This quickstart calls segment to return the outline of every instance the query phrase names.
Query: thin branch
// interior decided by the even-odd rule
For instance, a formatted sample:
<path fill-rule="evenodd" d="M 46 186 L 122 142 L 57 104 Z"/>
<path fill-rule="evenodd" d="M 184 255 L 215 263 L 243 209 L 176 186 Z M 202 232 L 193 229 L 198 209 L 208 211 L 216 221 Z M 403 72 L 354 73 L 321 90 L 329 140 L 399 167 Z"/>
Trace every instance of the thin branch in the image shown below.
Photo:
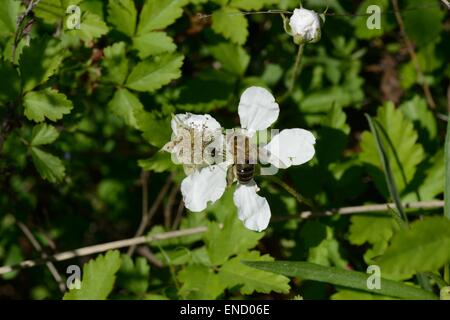
<path fill-rule="evenodd" d="M 19 269 L 31 268 L 32 267 L 44 264 L 48 261 L 52 261 L 54 262 L 67 260 L 79 257 L 87 256 L 104 252 L 111 250 L 124 248 L 132 246 L 135 246 L 160 240 L 163 240 L 181 237 L 199 234 L 206 232 L 208 228 L 205 226 L 176 231 L 172 231 L 155 235 L 143 236 L 121 240 L 90 246 L 55 254 L 44 259 L 31 260 L 27 260 L 13 266 L 6 266 L 0 267 L 0 275 Z"/>
<path fill-rule="evenodd" d="M 450 9 L 450 2 L 447 0 L 441 0 L 442 3 L 444 3 L 442 4 L 446 6 L 449 11 Z"/>
<path fill-rule="evenodd" d="M 180 189 L 180 184 L 176 184 L 172 189 L 169 195 L 164 211 L 164 225 L 168 230 L 172 224 L 171 221 L 171 215 L 174 202 L 177 195 Z"/>
<path fill-rule="evenodd" d="M 364 205 L 360 206 L 344 207 L 333 210 L 329 210 L 317 212 L 309 211 L 303 211 L 297 216 L 302 219 L 306 219 L 312 217 L 319 217 L 335 215 L 335 214 L 344 215 L 359 213 L 371 213 L 388 211 L 390 208 L 396 205 L 393 203 L 386 203 L 382 204 Z M 402 204 L 404 209 L 433 209 L 442 208 L 444 205 L 444 201 L 438 200 L 432 201 L 426 201 L 406 203 Z"/>
<path fill-rule="evenodd" d="M 184 205 L 183 200 L 180 200 L 177 210 L 175 218 L 173 222 L 172 229 L 172 230 L 176 230 L 178 227 L 181 221 L 183 215 L 184 209 Z"/>
<path fill-rule="evenodd" d="M 407 49 L 417 73 L 419 80 L 421 84 L 428 104 L 432 109 L 436 109 L 436 105 L 427 82 L 423 73 L 412 43 L 407 34 L 405 28 L 403 20 L 400 13 L 399 7 L 398 0 L 391 0 L 393 6 L 396 19 L 399 26 L 401 35 L 404 40 Z"/>
<path fill-rule="evenodd" d="M 147 246 L 139 246 L 136 250 L 139 254 L 145 258 L 153 265 L 158 268 L 162 268 L 164 265 L 153 253 Z"/>
<path fill-rule="evenodd" d="M 16 223 L 23 233 L 25 235 L 36 251 L 38 251 L 43 259 L 47 259 L 48 258 L 47 254 L 43 251 L 42 247 L 40 244 L 26 225 L 19 221 L 16 221 Z M 48 261 L 46 264 L 51 274 L 58 284 L 60 291 L 64 293 L 66 288 L 65 285 L 64 281 L 61 276 L 52 262 Z"/>
<path fill-rule="evenodd" d="M 119 249 L 154 242 L 154 241 L 171 239 L 205 233 L 208 229 L 207 225 L 193 228 L 167 232 L 154 235 L 143 236 L 106 243 L 90 246 L 55 254 L 44 259 L 31 260 L 27 260 L 13 266 L 6 266 L 0 267 L 0 275 L 19 269 L 29 268 L 44 264 L 48 261 L 63 261 L 79 257 L 87 256 L 104 252 L 110 250 Z M 350 214 L 363 213 L 384 212 L 389 210 L 389 206 L 394 206 L 394 203 L 385 203 L 383 204 L 366 205 L 360 206 L 344 207 L 334 210 L 330 210 L 318 212 L 306 211 L 300 213 L 299 215 L 287 217 L 281 217 L 273 220 L 277 221 L 289 219 L 305 219 L 315 217 L 329 216 L 335 214 L 345 215 Z M 444 201 L 437 200 L 435 201 L 428 201 L 405 203 L 403 205 L 405 209 L 435 209 L 444 207 Z"/>
<path fill-rule="evenodd" d="M 140 224 L 136 232 L 134 238 L 142 236 L 153 217 L 160 205 L 162 201 L 164 196 L 167 192 L 170 185 L 173 179 L 173 174 L 171 174 L 166 181 L 165 185 L 163 187 L 154 202 L 152 206 L 148 211 L 143 208 L 143 213 Z M 132 245 L 127 252 L 128 255 L 132 255 L 136 247 Z"/>

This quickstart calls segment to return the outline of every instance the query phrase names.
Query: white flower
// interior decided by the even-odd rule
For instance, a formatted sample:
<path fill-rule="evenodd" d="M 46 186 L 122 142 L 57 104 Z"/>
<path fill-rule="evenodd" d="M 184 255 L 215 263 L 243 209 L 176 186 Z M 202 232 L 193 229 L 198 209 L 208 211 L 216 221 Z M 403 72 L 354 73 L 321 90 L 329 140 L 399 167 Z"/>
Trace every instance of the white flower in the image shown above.
<path fill-rule="evenodd" d="M 311 10 L 301 8 L 299 9 L 295 9 L 293 14 L 290 19 L 289 24 L 291 28 L 294 39 L 297 44 L 306 43 L 316 42 L 320 40 L 321 34 L 320 18 L 318 14 Z"/>
<path fill-rule="evenodd" d="M 234 160 L 227 158 L 227 160 L 216 164 L 197 168 L 182 181 L 181 190 L 186 208 L 195 212 L 203 211 L 210 202 L 214 203 L 222 196 L 227 186 L 227 170 L 234 165 Z M 265 160 L 278 168 L 287 168 L 292 165 L 300 165 L 310 160 L 314 155 L 314 149 L 315 139 L 311 132 L 301 129 L 287 129 L 274 136 L 268 144 L 260 148 L 260 153 L 265 154 Z M 267 129 L 277 120 L 279 113 L 279 107 L 271 93 L 264 88 L 256 87 L 250 87 L 242 94 L 238 108 L 241 125 L 239 132 L 250 138 L 258 131 Z M 270 208 L 266 198 L 262 197 L 256 193 L 260 190 L 252 179 L 248 184 L 237 183 L 233 198 L 235 204 L 237 208 L 239 218 L 249 230 L 261 231 L 267 228 L 271 215 Z M 186 120 L 190 126 L 199 122 L 204 130 L 216 129 L 221 126 L 210 115 L 188 115 L 177 115 L 178 119 Z M 231 150 L 218 150 L 224 154 L 229 154 Z M 178 127 L 171 125 L 176 136 Z M 223 137 L 216 137 L 222 142 Z M 195 123 L 190 124 L 190 118 Z M 227 142 L 226 148 L 230 147 Z"/>
<path fill-rule="evenodd" d="M 162 149 L 165 151 L 172 153 L 172 160 L 176 163 L 183 164 L 186 174 L 192 173 L 195 168 L 207 166 L 213 163 L 213 157 L 206 156 L 207 152 L 211 153 L 215 149 L 221 147 L 222 143 L 222 129 L 220 125 L 214 118 L 209 115 L 198 115 L 188 113 L 175 115 L 171 121 L 172 135 L 172 139 Z"/>

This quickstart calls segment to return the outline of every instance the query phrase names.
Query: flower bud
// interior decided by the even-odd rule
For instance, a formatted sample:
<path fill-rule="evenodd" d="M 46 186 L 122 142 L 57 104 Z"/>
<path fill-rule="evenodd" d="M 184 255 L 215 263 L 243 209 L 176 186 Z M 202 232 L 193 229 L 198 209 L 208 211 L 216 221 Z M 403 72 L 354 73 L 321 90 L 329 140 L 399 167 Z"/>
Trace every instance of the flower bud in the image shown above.
<path fill-rule="evenodd" d="M 315 12 L 311 10 L 301 8 L 299 9 L 295 9 L 294 12 L 289 21 L 289 25 L 291 29 L 292 36 L 294 37 L 294 42 L 299 45 L 306 43 L 313 43 L 319 41 L 321 37 L 320 20 L 319 15 Z"/>

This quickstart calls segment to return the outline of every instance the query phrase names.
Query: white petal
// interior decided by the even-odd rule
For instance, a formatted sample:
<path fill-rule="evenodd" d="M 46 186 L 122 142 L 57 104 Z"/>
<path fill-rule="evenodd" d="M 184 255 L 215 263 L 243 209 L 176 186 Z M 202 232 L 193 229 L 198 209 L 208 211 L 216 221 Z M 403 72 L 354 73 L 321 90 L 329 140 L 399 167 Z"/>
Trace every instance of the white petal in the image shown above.
<path fill-rule="evenodd" d="M 192 211 L 197 212 L 203 211 L 207 206 L 209 201 L 214 202 L 222 196 L 226 187 L 227 165 L 216 165 L 205 167 L 199 170 L 197 169 L 183 180 L 181 186 L 181 190 L 186 209 L 187 208 Z"/>
<path fill-rule="evenodd" d="M 268 161 L 273 165 L 281 169 L 285 169 L 293 165 L 300 165 L 312 159 L 315 153 L 314 145 L 316 140 L 312 133 L 306 130 L 297 128 L 295 129 L 289 129 L 283 130 L 277 135 L 273 137 L 269 144 L 263 148 L 268 152 Z"/>
<path fill-rule="evenodd" d="M 266 198 L 259 196 L 256 192 L 259 190 L 254 182 L 253 183 L 245 185 L 238 184 L 233 196 L 234 202 L 238 210 L 238 217 L 244 224 L 246 228 L 255 231 L 262 231 L 266 229 L 270 221 L 271 213 L 269 205 Z"/>
<path fill-rule="evenodd" d="M 209 114 L 202 115 L 198 115 L 189 113 L 183 114 L 178 114 L 173 117 L 171 121 L 172 132 L 176 135 L 178 126 L 182 125 L 186 128 L 191 128 L 199 130 L 205 129 L 213 131 L 216 130 L 220 130 L 221 128 L 220 124 Z"/>
<path fill-rule="evenodd" d="M 241 96 L 238 111 L 242 128 L 247 129 L 253 132 L 266 129 L 270 126 L 277 120 L 279 113 L 279 107 L 271 93 L 266 89 L 259 87 L 250 87 L 244 91 L 244 92 Z"/>

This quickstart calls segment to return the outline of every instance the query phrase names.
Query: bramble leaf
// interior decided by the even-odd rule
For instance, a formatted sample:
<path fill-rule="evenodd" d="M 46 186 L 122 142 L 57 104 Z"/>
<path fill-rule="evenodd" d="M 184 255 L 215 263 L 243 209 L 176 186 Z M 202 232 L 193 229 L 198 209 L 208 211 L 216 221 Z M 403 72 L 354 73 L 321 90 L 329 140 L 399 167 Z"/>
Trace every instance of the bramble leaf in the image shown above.
<path fill-rule="evenodd" d="M 210 258 L 212 264 L 217 265 L 223 264 L 229 257 L 246 251 L 255 247 L 260 239 L 264 236 L 264 233 L 256 233 L 245 228 L 234 212 L 229 212 L 229 213 L 225 220 L 222 230 L 217 223 L 211 223 L 205 236 L 205 240 Z"/>
<path fill-rule="evenodd" d="M 52 183 L 59 182 L 64 178 L 65 174 L 65 168 L 63 162 L 57 157 L 49 153 L 43 151 L 39 148 L 35 147 L 31 147 L 30 151 L 32 156 L 33 162 L 37 170 L 43 179 L 47 180 Z"/>
<path fill-rule="evenodd" d="M 144 110 L 144 108 L 138 97 L 125 88 L 120 88 L 116 90 L 116 91 L 112 99 L 109 103 L 108 106 L 113 112 L 124 120 L 126 124 L 132 127 L 137 129 L 139 128 L 136 116 L 138 114 Z"/>
<path fill-rule="evenodd" d="M 245 295 L 249 295 L 254 292 L 263 293 L 277 292 L 278 293 L 288 293 L 290 288 L 289 285 L 289 280 L 287 277 L 260 270 L 257 270 L 241 263 L 242 260 L 261 261 L 273 261 L 273 258 L 268 255 L 264 255 L 260 256 L 260 253 L 256 251 L 252 251 L 239 254 L 239 255 L 227 261 L 222 265 L 218 274 L 222 283 L 226 285 L 228 288 L 232 288 L 236 286 L 240 286 L 240 292 Z"/>
<path fill-rule="evenodd" d="M 32 41 L 30 46 L 24 48 L 20 58 L 19 67 L 22 80 L 22 88 L 23 92 L 27 92 L 33 89 L 39 85 L 47 81 L 55 72 L 61 63 L 63 56 L 60 52 L 60 44 L 54 39 L 38 39 Z"/>
<path fill-rule="evenodd" d="M 109 81 L 115 84 L 120 84 L 120 85 L 124 83 L 128 74 L 128 60 L 126 56 L 125 42 L 118 42 L 104 49 L 104 55 L 103 64 L 105 71 L 104 80 Z"/>
<path fill-rule="evenodd" d="M 185 0 L 146 0 L 143 7 L 140 15 L 138 27 L 137 32 L 138 35 L 142 35 L 151 31 L 163 29 L 170 25 L 177 19 L 181 16 L 183 12 L 182 7 L 188 2 Z"/>
<path fill-rule="evenodd" d="M 424 152 L 422 146 L 417 143 L 418 135 L 414 129 L 413 125 L 403 114 L 401 110 L 396 109 L 392 103 L 388 103 L 378 109 L 376 120 L 387 135 L 390 141 L 387 140 L 384 134 L 380 130 L 380 136 L 386 151 L 396 185 L 400 192 L 406 188 L 416 172 L 416 167 L 424 158 Z M 361 144 L 362 148 L 360 156 L 361 161 L 367 164 L 369 172 L 374 179 L 375 184 L 378 189 L 383 195 L 387 196 L 387 189 L 382 168 L 374 138 L 371 132 L 363 132 Z M 396 150 L 394 154 L 392 147 Z"/>
<path fill-rule="evenodd" d="M 58 130 L 54 127 L 50 125 L 44 123 L 36 125 L 33 129 L 32 134 L 31 145 L 34 146 L 49 144 L 53 142 L 58 138 L 59 134 Z"/>
<path fill-rule="evenodd" d="M 119 31 L 129 36 L 133 36 L 136 28 L 137 15 L 137 11 L 133 0 L 109 0 L 108 7 L 108 21 Z"/>
<path fill-rule="evenodd" d="M 216 299 L 224 290 L 226 286 L 221 281 L 220 277 L 210 269 L 208 267 L 201 265 L 190 265 L 178 273 L 178 278 L 183 284 L 178 293 L 185 299 Z"/>
<path fill-rule="evenodd" d="M 146 60 L 136 65 L 127 79 L 126 86 L 131 89 L 144 92 L 152 92 L 171 82 L 171 81 L 180 77 L 182 73 L 180 69 L 183 63 L 184 57 L 181 55 L 172 54 L 161 57 L 156 60 Z"/>
<path fill-rule="evenodd" d="M 443 217 L 428 217 L 423 220 L 417 220 L 410 225 L 410 229 L 402 230 L 396 233 L 392 240 L 390 245 L 382 257 L 377 261 L 384 274 L 397 278 L 406 279 L 419 272 L 434 271 L 440 268 L 446 263 L 450 262 L 450 220 Z"/>
<path fill-rule="evenodd" d="M 133 48 L 138 51 L 139 58 L 143 60 L 152 55 L 158 55 L 164 53 L 168 53 L 176 51 L 176 46 L 174 43 L 172 38 L 168 36 L 165 32 L 150 32 L 133 38 Z"/>
<path fill-rule="evenodd" d="M 69 114 L 73 107 L 72 103 L 64 94 L 60 93 L 53 89 L 45 89 L 41 91 L 30 92 L 25 95 L 24 100 L 25 111 L 24 112 L 25 116 L 30 120 L 37 122 L 42 122 L 47 118 L 52 121 L 56 121 L 62 118 L 64 114 Z"/>
<path fill-rule="evenodd" d="M 225 38 L 230 40 L 235 43 L 241 45 L 245 43 L 248 35 L 248 29 L 247 31 L 248 23 L 246 17 L 241 14 L 239 10 L 234 8 L 229 7 L 225 7 L 214 12 L 212 16 L 212 29 L 217 33 L 222 34 Z"/>
<path fill-rule="evenodd" d="M 65 300 L 105 300 L 113 288 L 116 278 L 115 274 L 119 269 L 122 263 L 119 251 L 115 250 L 113 251 L 108 251 L 105 255 L 100 255 L 84 264 L 83 269 L 83 274 L 80 289 L 73 289 L 66 293 L 63 298 Z"/>

